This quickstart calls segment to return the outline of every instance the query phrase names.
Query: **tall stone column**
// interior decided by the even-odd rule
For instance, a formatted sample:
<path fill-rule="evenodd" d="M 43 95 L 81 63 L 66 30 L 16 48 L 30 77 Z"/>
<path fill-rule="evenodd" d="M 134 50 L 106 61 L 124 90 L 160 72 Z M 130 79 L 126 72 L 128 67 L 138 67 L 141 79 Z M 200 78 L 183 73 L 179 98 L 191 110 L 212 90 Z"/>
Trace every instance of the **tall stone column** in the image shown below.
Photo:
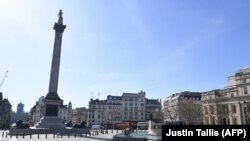
<path fill-rule="evenodd" d="M 60 63 L 61 49 L 62 38 L 63 32 L 66 27 L 66 25 L 63 25 L 63 21 L 62 12 L 61 9 L 58 15 L 59 17 L 57 24 L 56 22 L 53 28 L 55 31 L 55 36 L 54 47 L 52 60 L 51 69 L 50 80 L 49 87 L 49 91 L 45 98 L 46 99 L 60 99 L 60 98 L 57 93 L 58 86 L 59 74 Z"/>
<path fill-rule="evenodd" d="M 62 104 L 63 106 L 63 101 L 58 95 L 57 91 L 58 87 L 59 73 L 60 63 L 61 49 L 62 37 L 64 30 L 67 26 L 63 24 L 62 10 L 60 10 L 58 15 L 59 17 L 58 22 L 55 23 L 53 28 L 55 31 L 55 37 L 53 53 L 52 59 L 51 72 L 50 77 L 49 90 L 46 96 L 45 97 L 44 102 L 45 108 L 44 115 L 40 120 L 35 126 L 35 127 L 40 128 L 50 128 L 48 129 L 56 128 L 56 129 L 65 127 L 61 119 L 59 119 L 58 114 L 59 108 Z"/>

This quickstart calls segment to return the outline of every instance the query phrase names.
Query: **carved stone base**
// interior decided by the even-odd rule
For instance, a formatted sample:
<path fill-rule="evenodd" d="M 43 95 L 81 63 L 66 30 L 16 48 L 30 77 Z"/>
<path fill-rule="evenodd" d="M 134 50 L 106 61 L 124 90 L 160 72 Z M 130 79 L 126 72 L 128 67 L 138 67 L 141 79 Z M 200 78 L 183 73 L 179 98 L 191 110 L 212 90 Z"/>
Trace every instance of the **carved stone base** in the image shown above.
<path fill-rule="evenodd" d="M 53 117 L 45 116 L 44 117 L 43 116 L 37 124 L 35 124 L 36 129 L 37 128 L 41 128 L 56 129 L 64 129 L 65 127 L 65 125 L 64 125 L 62 120 L 57 117 Z"/>
<path fill-rule="evenodd" d="M 149 122 L 148 133 L 147 139 L 149 140 L 160 141 L 162 140 L 162 123 L 154 123 L 154 122 L 150 120 L 151 121 L 147 121 Z"/>

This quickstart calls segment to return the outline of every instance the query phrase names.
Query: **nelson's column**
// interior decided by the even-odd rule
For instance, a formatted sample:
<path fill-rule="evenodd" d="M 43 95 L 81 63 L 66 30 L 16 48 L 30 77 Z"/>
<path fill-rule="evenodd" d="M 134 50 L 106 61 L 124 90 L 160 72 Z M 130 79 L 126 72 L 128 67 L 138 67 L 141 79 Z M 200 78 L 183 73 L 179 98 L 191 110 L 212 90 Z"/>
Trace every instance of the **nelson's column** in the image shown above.
<path fill-rule="evenodd" d="M 59 106 L 63 104 L 63 100 L 61 100 L 57 93 L 58 85 L 59 74 L 60 60 L 61 49 L 62 37 L 64 30 L 66 27 L 67 26 L 63 24 L 62 10 L 60 10 L 58 16 L 59 18 L 57 23 L 55 23 L 53 28 L 55 31 L 55 37 L 53 54 L 52 61 L 50 78 L 49 89 L 48 93 L 45 98 L 44 100 L 45 110 L 44 115 L 40 120 L 35 126 L 35 127 L 40 128 L 65 128 L 65 126 L 62 121 L 58 116 L 58 112 Z"/>

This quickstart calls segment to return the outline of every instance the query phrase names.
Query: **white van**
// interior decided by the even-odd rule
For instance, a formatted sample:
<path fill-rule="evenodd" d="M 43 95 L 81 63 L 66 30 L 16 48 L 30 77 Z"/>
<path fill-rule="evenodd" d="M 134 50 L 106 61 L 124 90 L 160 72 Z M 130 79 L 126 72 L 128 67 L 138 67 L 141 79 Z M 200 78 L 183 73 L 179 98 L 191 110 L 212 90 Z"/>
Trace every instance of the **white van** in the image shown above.
<path fill-rule="evenodd" d="M 92 129 L 101 129 L 101 125 L 92 125 Z"/>

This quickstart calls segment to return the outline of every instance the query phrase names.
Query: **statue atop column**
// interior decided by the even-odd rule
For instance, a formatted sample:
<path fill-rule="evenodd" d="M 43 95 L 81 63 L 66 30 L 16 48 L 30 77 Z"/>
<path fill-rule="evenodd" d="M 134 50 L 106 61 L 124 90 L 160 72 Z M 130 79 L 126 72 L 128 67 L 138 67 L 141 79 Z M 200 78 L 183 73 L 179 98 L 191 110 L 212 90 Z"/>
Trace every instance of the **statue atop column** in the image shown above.
<path fill-rule="evenodd" d="M 55 30 L 57 31 L 55 32 L 63 32 L 66 27 L 66 25 L 63 25 L 63 16 L 62 18 L 63 13 L 61 9 L 58 14 L 58 18 L 59 16 L 58 20 L 57 24 L 56 22 L 53 28 Z"/>
<path fill-rule="evenodd" d="M 63 24 L 63 16 L 62 18 L 63 13 L 61 9 L 58 14 L 59 20 L 58 18 L 58 23 L 61 24 Z"/>

